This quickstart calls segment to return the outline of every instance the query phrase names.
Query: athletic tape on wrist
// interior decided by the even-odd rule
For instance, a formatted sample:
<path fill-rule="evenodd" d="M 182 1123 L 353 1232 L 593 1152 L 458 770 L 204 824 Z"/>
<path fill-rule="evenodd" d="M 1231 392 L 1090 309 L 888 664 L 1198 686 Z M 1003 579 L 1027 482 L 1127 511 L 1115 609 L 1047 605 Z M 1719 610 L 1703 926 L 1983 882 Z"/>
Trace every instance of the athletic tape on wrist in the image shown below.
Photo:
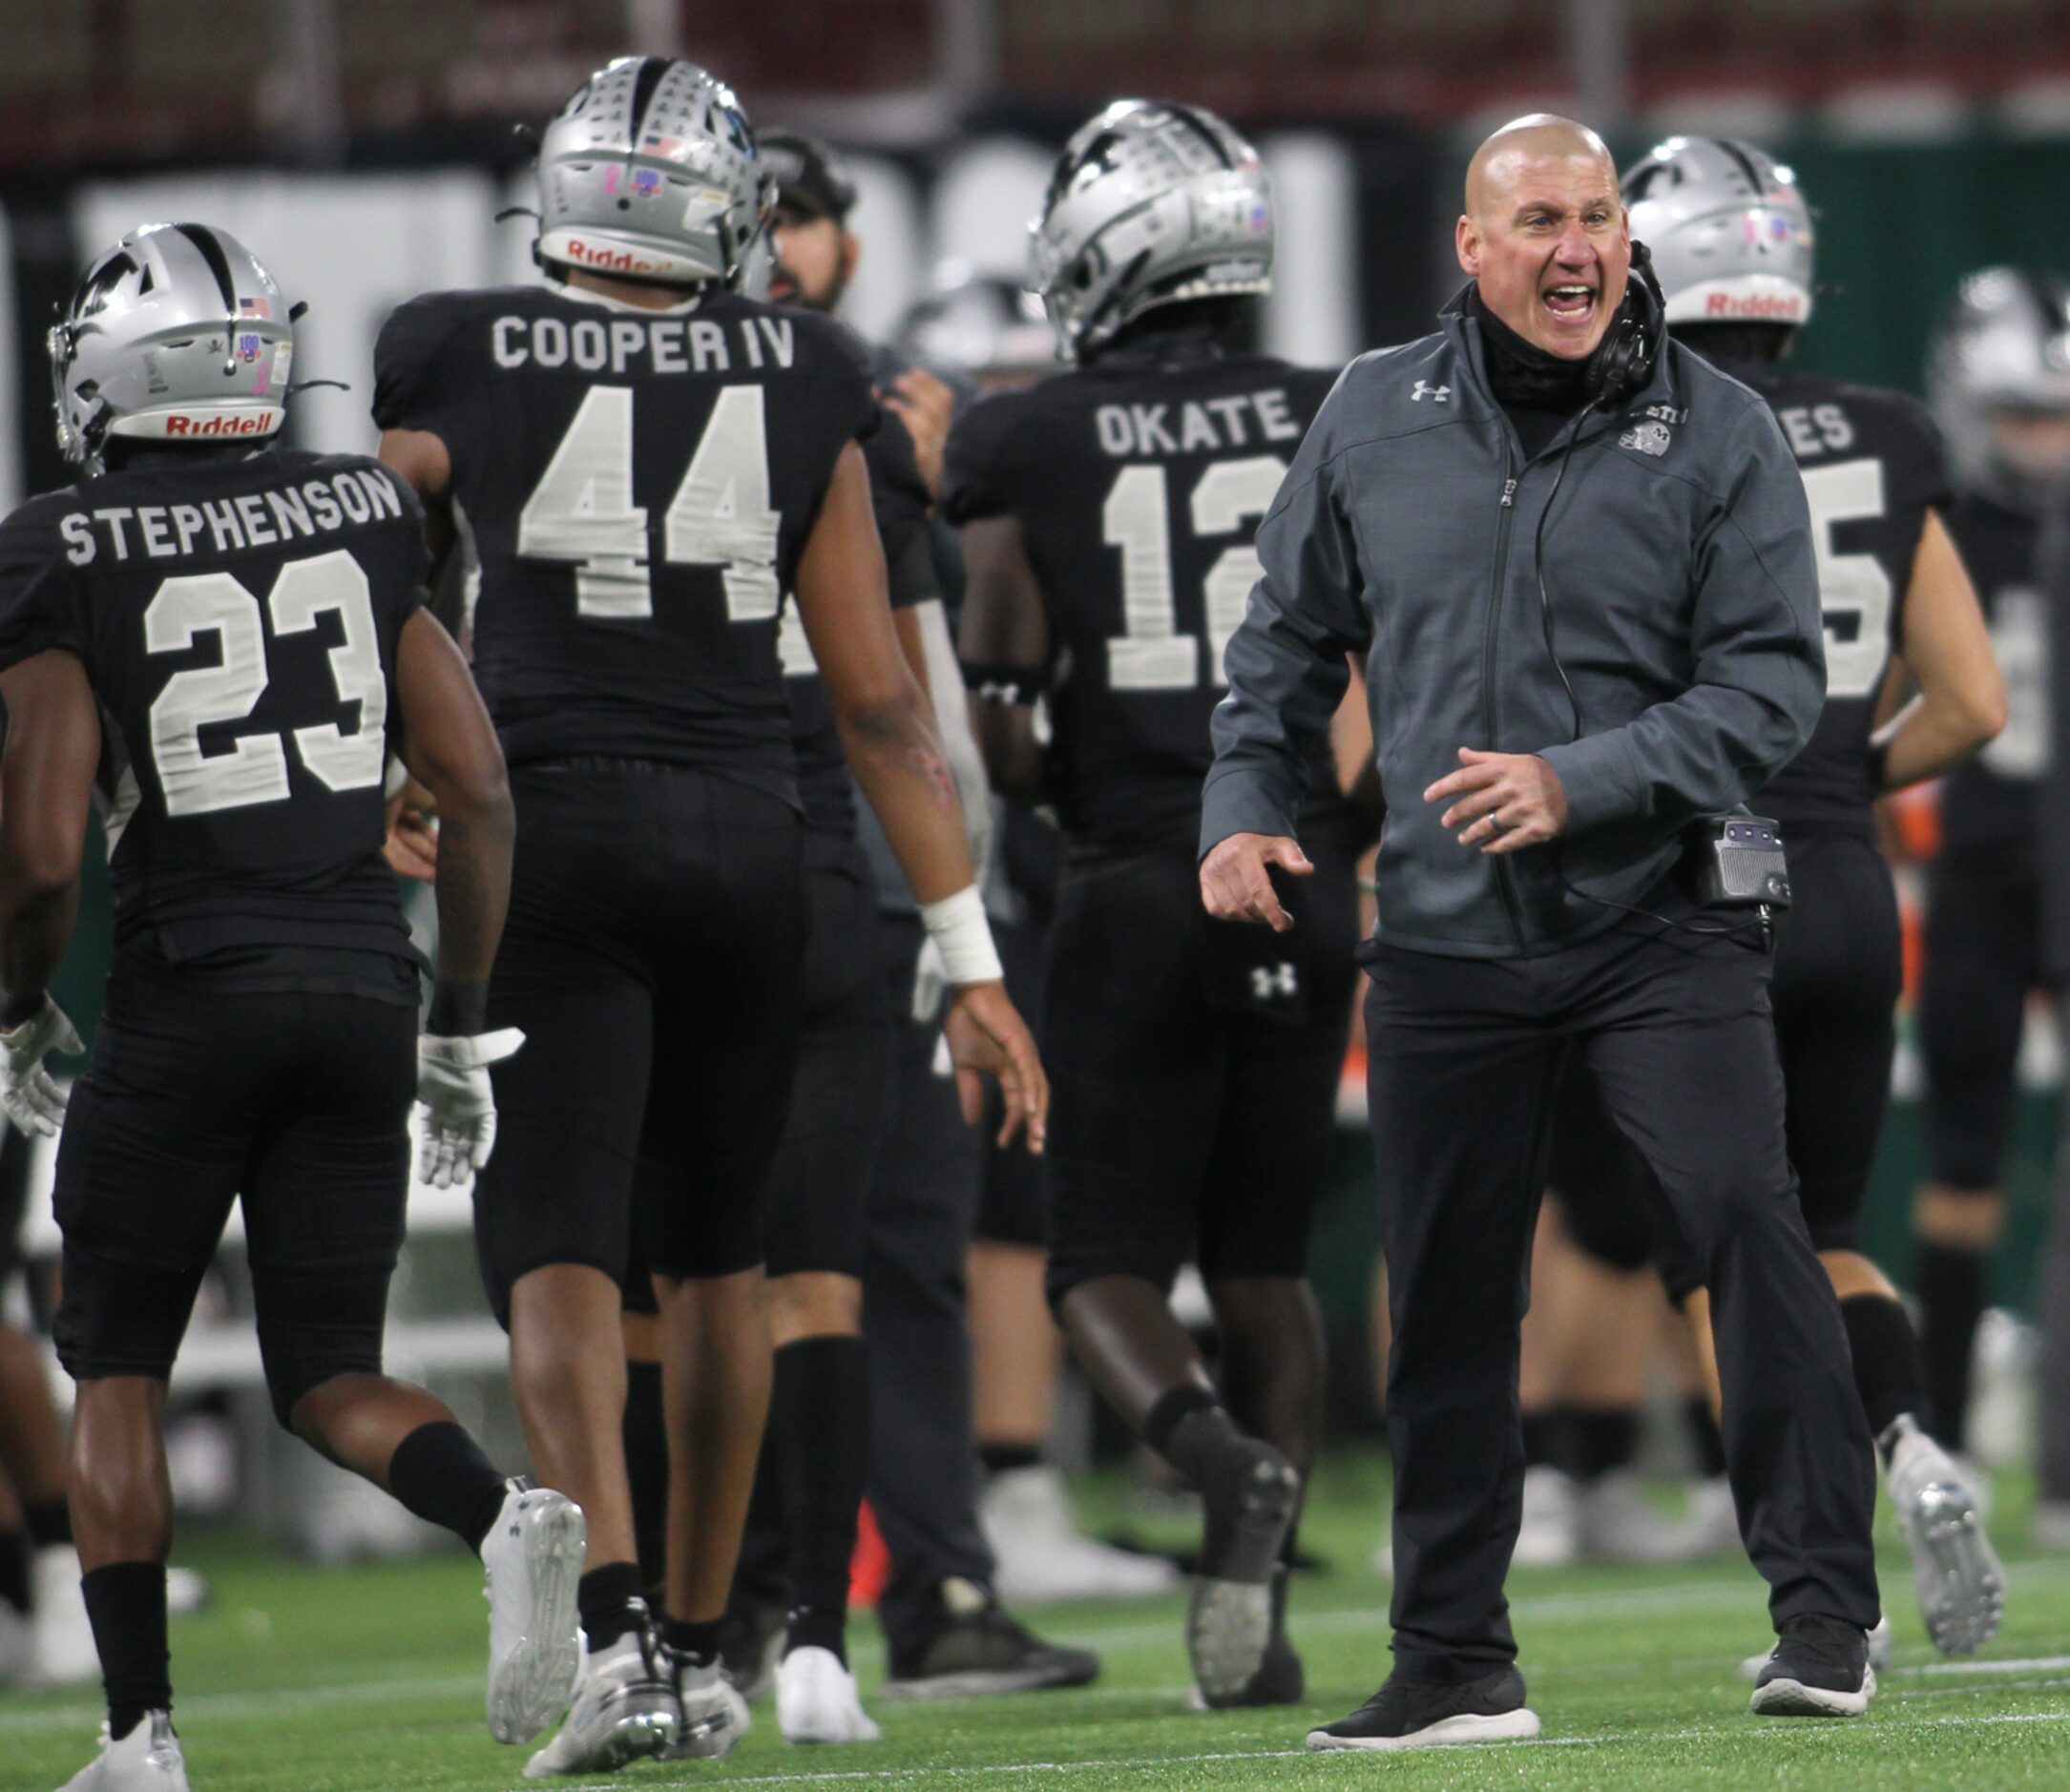
<path fill-rule="evenodd" d="M 941 950 L 948 981 L 954 987 L 1002 979 L 1003 971 L 977 886 L 973 885 L 951 896 L 920 906 L 920 915 L 927 931 Z"/>

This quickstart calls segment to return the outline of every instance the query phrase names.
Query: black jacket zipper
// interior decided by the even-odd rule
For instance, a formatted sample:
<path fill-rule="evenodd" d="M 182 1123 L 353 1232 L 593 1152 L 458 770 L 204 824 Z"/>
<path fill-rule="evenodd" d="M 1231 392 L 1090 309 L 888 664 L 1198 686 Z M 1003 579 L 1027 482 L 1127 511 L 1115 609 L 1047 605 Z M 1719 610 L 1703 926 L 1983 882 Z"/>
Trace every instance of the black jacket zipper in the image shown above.
<path fill-rule="evenodd" d="M 1504 483 L 1500 498 L 1493 587 L 1485 632 L 1482 672 L 1487 751 L 1499 751 L 1496 676 L 1496 650 L 1516 494 L 1519 476 L 1514 471 L 1508 439 L 1504 440 Z M 1526 948 L 1524 924 L 1512 868 L 1505 857 L 1496 856 L 1494 865 L 1495 875 L 1520 955 Z"/>

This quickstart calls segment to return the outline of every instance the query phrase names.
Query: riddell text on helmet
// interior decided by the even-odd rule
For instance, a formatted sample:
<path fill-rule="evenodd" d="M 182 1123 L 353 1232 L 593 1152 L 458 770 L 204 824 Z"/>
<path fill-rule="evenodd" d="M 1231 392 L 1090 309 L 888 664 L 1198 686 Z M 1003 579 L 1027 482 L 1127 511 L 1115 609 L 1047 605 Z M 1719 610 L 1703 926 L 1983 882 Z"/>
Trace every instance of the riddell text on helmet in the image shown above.
<path fill-rule="evenodd" d="M 164 433 L 167 437 L 187 436 L 255 435 L 269 432 L 279 426 L 280 416 L 273 410 L 193 416 L 172 413 L 164 417 Z"/>
<path fill-rule="evenodd" d="M 1704 316 L 1795 322 L 1801 318 L 1804 302 L 1799 297 L 1773 295 L 1739 295 L 1713 293 L 1707 298 Z"/>
<path fill-rule="evenodd" d="M 585 266 L 635 273 L 673 272 L 675 268 L 674 260 L 659 260 L 638 255 L 630 250 L 588 243 L 579 239 L 568 239 L 563 251 L 570 260 Z"/>

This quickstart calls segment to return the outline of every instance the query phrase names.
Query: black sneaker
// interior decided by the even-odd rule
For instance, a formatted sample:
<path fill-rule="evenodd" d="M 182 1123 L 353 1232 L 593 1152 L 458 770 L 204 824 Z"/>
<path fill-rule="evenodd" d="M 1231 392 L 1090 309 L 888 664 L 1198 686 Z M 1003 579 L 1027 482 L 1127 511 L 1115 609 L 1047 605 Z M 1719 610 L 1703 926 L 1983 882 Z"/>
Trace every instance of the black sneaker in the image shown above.
<path fill-rule="evenodd" d="M 1785 1620 L 1777 1645 L 1760 1673 L 1750 1704 L 1754 1713 L 1783 1716 L 1859 1716 L 1865 1712 L 1877 1685 L 1874 1673 L 1869 1662 L 1868 1634 L 1858 1627 L 1824 1615 L 1810 1614 Z"/>
<path fill-rule="evenodd" d="M 893 1656 L 879 1696 L 885 1698 L 951 1698 L 1084 1685 L 1098 1677 L 1100 1658 L 1091 1651 L 1045 1644 L 1007 1614 L 991 1592 L 962 1578 L 951 1578 L 941 1587 L 941 1622 L 917 1651 Z"/>
<path fill-rule="evenodd" d="M 752 1704 L 769 1693 L 784 1641 L 786 1616 L 783 1604 L 741 1596 L 738 1589 L 722 1618 L 719 1656 L 724 1675 L 742 1698 Z"/>
<path fill-rule="evenodd" d="M 1203 1542 L 1199 1574 L 1194 1584 L 1184 1636 L 1197 1687 L 1211 1706 L 1237 1700 L 1262 1667 L 1272 1634 L 1272 1584 L 1282 1550 L 1300 1503 L 1300 1474 L 1280 1451 L 1260 1440 L 1236 1435 L 1200 1479 L 1203 1509 Z"/>
<path fill-rule="evenodd" d="M 1234 1697 L 1211 1698 L 1197 1684 L 1190 1690 L 1187 1702 L 1190 1709 L 1199 1710 L 1288 1706 L 1302 1703 L 1306 1695 L 1304 1664 L 1285 1632 L 1288 1572 L 1284 1566 L 1276 1571 L 1271 1590 L 1271 1634 L 1260 1666 Z"/>
<path fill-rule="evenodd" d="M 1372 1698 L 1347 1719 L 1308 1733 L 1307 1743 L 1309 1750 L 1393 1750 L 1529 1739 L 1539 1735 L 1539 1719 L 1525 1704 L 1525 1684 L 1521 1674 L 1512 1666 L 1474 1680 L 1452 1685 L 1411 1680 L 1393 1674 Z"/>

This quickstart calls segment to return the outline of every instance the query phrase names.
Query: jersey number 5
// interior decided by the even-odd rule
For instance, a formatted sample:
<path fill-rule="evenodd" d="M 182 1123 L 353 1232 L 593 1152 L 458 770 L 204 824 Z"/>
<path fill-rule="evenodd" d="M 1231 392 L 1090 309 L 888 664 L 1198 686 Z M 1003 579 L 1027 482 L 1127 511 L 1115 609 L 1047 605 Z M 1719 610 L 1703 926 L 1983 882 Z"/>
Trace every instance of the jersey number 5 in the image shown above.
<path fill-rule="evenodd" d="M 588 391 L 518 519 L 517 552 L 525 557 L 575 563 L 577 615 L 603 619 L 638 619 L 653 615 L 648 511 L 634 502 L 634 392 L 627 386 L 595 386 Z M 760 385 L 721 387 L 690 464 L 664 515 L 664 558 L 671 563 L 721 567 L 728 620 L 765 620 L 779 614 L 777 552 L 781 516 L 771 506 L 763 400 Z"/>
<path fill-rule="evenodd" d="M 1108 683 L 1114 691 L 1192 690 L 1202 682 L 1200 644 L 1196 635 L 1179 633 L 1170 535 L 1166 469 L 1160 465 L 1135 465 L 1120 471 L 1103 508 L 1104 543 L 1121 551 L 1123 635 L 1107 641 Z M 1209 465 L 1191 493 L 1190 521 L 1195 537 L 1234 533 L 1247 517 L 1265 514 L 1286 473 L 1283 461 L 1265 455 Z M 1244 616 L 1248 595 L 1262 570 L 1254 545 L 1245 542 L 1223 551 L 1202 582 L 1209 683 L 1223 685 L 1223 650 Z"/>
<path fill-rule="evenodd" d="M 1828 699 L 1867 698 L 1877 689 L 1890 658 L 1890 625 L 1893 593 L 1889 575 L 1872 553 L 1838 553 L 1832 547 L 1832 527 L 1842 522 L 1882 518 L 1886 504 L 1882 462 L 1870 458 L 1804 470 L 1802 477 L 1812 522 L 1817 578 L 1824 624 Z M 1851 615 L 1854 626 L 1843 634 L 1835 622 Z"/>
<path fill-rule="evenodd" d="M 259 599 L 227 572 L 172 577 L 162 584 L 143 613 L 147 653 L 187 652 L 202 633 L 215 632 L 220 641 L 220 664 L 174 673 L 149 712 L 152 755 L 170 817 L 187 816 L 285 800 L 291 795 L 284 742 L 278 733 L 239 735 L 228 752 L 204 755 L 200 739 L 202 727 L 247 719 L 269 685 L 265 635 Z M 360 704 L 358 727 L 348 736 L 333 720 L 296 728 L 292 738 L 303 763 L 328 790 L 345 791 L 381 783 L 385 767 L 387 686 L 366 573 L 352 554 L 343 550 L 284 565 L 265 601 L 275 636 L 309 631 L 326 611 L 341 617 L 345 641 L 327 654 L 337 702 Z"/>

